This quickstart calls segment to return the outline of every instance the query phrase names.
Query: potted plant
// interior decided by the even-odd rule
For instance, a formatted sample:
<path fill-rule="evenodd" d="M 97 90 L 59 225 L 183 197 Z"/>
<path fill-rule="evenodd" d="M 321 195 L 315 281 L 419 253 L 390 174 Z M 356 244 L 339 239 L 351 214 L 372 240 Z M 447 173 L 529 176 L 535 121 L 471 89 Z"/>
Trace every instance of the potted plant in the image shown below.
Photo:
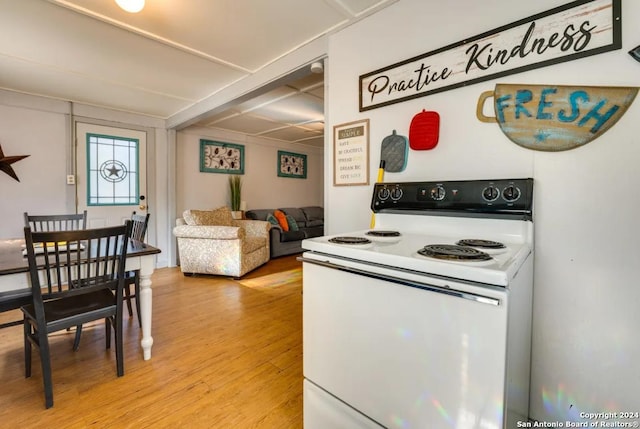
<path fill-rule="evenodd" d="M 229 176 L 229 183 L 230 191 L 231 207 L 232 215 L 234 219 L 242 219 L 241 204 L 241 200 L 242 180 L 241 176 L 237 175 Z"/>

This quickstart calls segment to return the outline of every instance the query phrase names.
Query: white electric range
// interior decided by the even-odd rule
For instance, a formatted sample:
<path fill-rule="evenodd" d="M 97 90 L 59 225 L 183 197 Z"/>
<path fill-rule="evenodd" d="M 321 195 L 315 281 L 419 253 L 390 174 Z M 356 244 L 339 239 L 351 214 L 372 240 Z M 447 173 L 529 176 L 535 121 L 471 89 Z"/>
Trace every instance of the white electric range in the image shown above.
<path fill-rule="evenodd" d="M 533 179 L 502 179 L 470 181 L 378 183 L 374 188 L 371 207 L 375 214 L 375 228 L 303 240 L 303 277 L 304 425 L 305 429 L 370 428 L 507 428 L 527 419 L 528 409 L 533 271 Z"/>

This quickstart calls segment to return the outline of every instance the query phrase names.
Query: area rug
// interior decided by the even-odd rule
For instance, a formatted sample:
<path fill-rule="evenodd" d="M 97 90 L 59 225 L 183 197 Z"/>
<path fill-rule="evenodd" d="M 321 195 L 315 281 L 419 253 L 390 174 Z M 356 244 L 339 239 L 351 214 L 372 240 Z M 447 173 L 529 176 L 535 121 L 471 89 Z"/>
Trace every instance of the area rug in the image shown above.
<path fill-rule="evenodd" d="M 256 289 L 271 289 L 296 284 L 300 284 L 302 280 L 302 272 L 301 268 L 296 268 L 291 270 L 290 270 L 254 278 L 240 280 L 239 283 L 244 286 Z"/>

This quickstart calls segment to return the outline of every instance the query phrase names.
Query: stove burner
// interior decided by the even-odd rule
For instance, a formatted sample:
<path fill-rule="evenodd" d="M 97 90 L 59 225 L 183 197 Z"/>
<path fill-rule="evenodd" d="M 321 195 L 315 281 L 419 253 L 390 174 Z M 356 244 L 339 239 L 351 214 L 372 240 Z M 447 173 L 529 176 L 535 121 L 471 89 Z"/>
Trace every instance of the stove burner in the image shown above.
<path fill-rule="evenodd" d="M 393 231 L 375 230 L 371 230 L 365 233 L 368 235 L 376 237 L 399 237 L 401 234 L 397 231 Z"/>
<path fill-rule="evenodd" d="M 443 244 L 437 244 L 433 245 L 428 245 L 417 251 L 421 255 L 438 259 L 461 261 L 486 261 L 492 259 L 490 255 L 471 247 L 466 246 Z"/>
<path fill-rule="evenodd" d="M 340 237 L 335 237 L 328 240 L 329 242 L 339 244 L 362 245 L 366 244 L 370 244 L 372 242 L 368 239 L 363 237 L 355 237 L 344 236 Z"/>
<path fill-rule="evenodd" d="M 464 239 L 459 241 L 455 244 L 462 246 L 467 246 L 480 248 L 493 249 L 504 249 L 506 246 L 502 243 L 494 241 L 481 239 Z"/>

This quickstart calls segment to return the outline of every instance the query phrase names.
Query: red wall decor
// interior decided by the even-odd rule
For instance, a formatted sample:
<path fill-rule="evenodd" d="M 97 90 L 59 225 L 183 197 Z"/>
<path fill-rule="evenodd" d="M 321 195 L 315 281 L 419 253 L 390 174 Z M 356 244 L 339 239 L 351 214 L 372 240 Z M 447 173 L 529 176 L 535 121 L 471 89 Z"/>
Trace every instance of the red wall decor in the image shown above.
<path fill-rule="evenodd" d="M 416 114 L 412 119 L 409 132 L 409 138 L 410 148 L 414 150 L 428 150 L 432 149 L 437 145 L 439 138 L 439 133 L 440 117 L 438 113 L 433 111 L 426 111 L 424 108 L 420 113 Z"/>

